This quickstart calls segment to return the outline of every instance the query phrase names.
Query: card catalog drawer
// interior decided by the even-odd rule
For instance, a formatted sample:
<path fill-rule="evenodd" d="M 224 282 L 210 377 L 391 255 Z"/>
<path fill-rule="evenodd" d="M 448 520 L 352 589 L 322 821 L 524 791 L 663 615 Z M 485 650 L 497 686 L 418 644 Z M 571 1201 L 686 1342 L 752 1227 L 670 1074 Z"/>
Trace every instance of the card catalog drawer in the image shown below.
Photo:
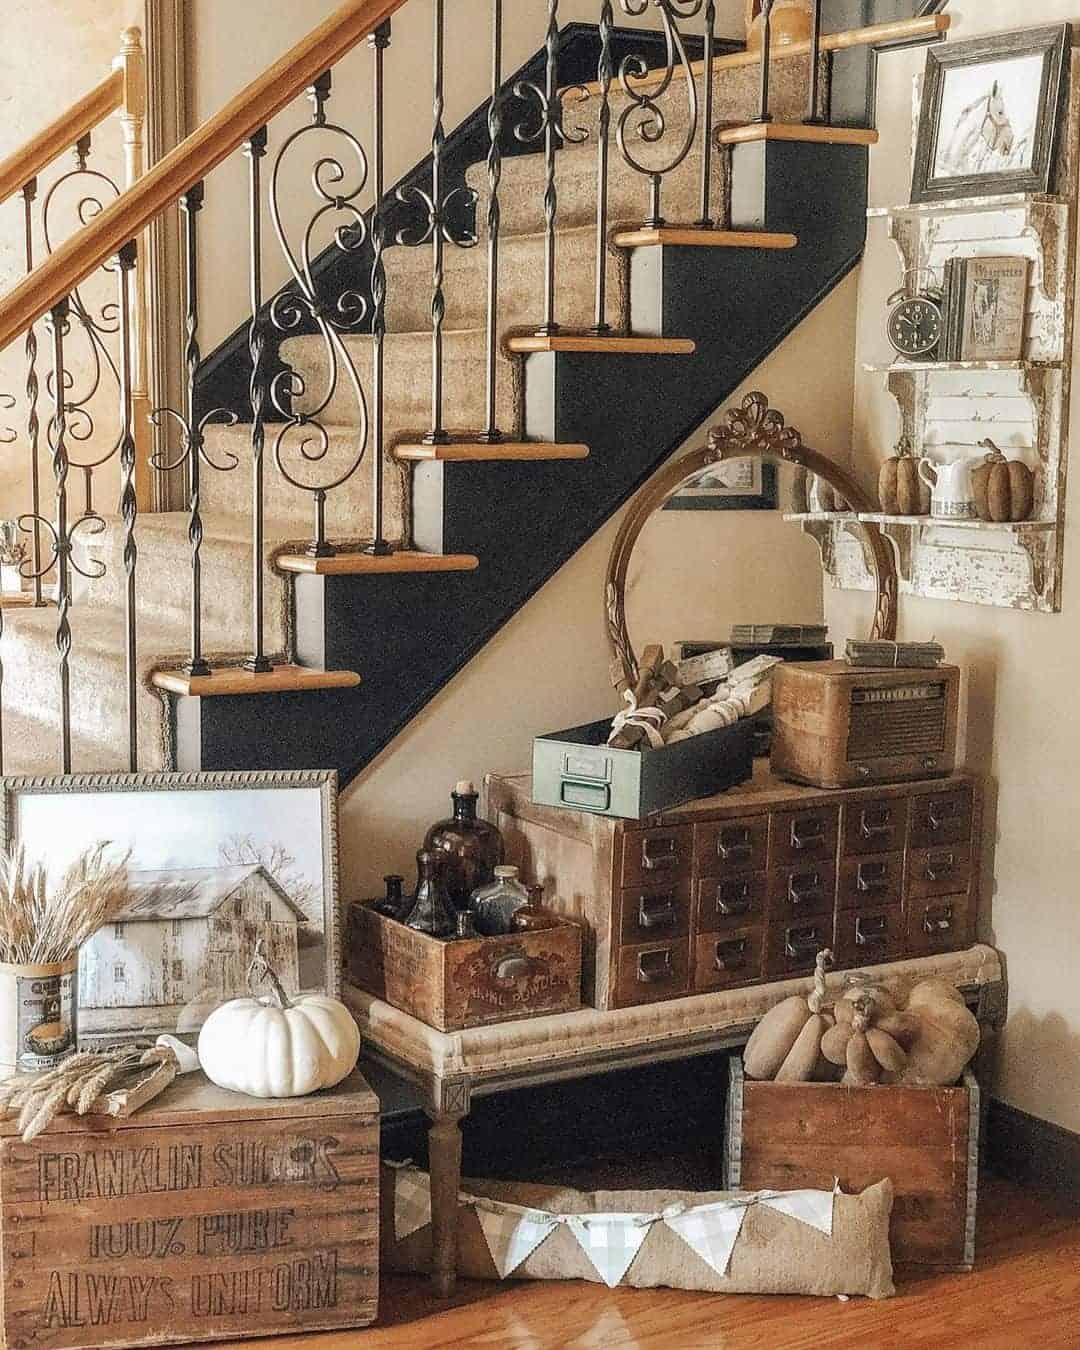
<path fill-rule="evenodd" d="M 699 993 L 734 987 L 761 979 L 764 959 L 764 927 L 752 927 L 734 930 L 723 935 L 709 934 L 698 935 L 694 944 L 693 991 Z"/>
<path fill-rule="evenodd" d="M 836 855 L 838 831 L 838 807 L 789 812 L 777 812 L 772 817 L 770 836 L 770 869 L 787 866 L 793 866 L 820 859 L 834 859 Z"/>
<path fill-rule="evenodd" d="M 653 943 L 620 949 L 618 962 L 616 1005 L 622 1007 L 659 1001 L 689 993 L 689 939 L 667 943 Z"/>
<path fill-rule="evenodd" d="M 695 883 L 696 901 L 695 930 L 700 933 L 713 933 L 765 921 L 767 906 L 767 876 L 763 871 L 741 875 L 705 877 Z"/>
<path fill-rule="evenodd" d="M 679 880 L 690 880 L 692 869 L 693 843 L 693 825 L 629 832 L 624 836 L 622 870 L 622 886 L 627 887 L 655 882 L 669 884 Z"/>
<path fill-rule="evenodd" d="M 664 941 L 671 938 L 688 936 L 690 930 L 691 892 L 688 881 L 675 884 L 658 883 L 623 889 L 620 899 L 621 909 L 620 931 L 622 944 Z"/>
<path fill-rule="evenodd" d="M 955 846 L 948 846 L 912 851 L 909 857 L 909 868 L 907 894 L 914 898 L 951 894 L 965 889 L 968 885 L 971 869 L 971 848 L 967 843 Z"/>
<path fill-rule="evenodd" d="M 972 796 L 970 787 L 966 786 L 933 793 L 920 794 L 911 799 L 909 844 L 913 848 L 928 848 L 943 844 L 967 841 L 970 833 L 972 820 Z"/>
<path fill-rule="evenodd" d="M 833 917 L 829 915 L 815 920 L 792 924 L 769 924 L 766 942 L 765 978 L 780 979 L 813 972 L 818 953 L 824 949 L 833 947 Z"/>
<path fill-rule="evenodd" d="M 844 807 L 842 853 L 846 856 L 872 855 L 903 851 L 906 841 L 908 817 L 908 802 L 905 798 L 872 800 L 848 804 Z"/>
<path fill-rule="evenodd" d="M 837 966 L 853 966 L 897 960 L 903 956 L 905 935 L 904 915 L 900 907 L 883 908 L 876 907 L 861 912 L 849 911 L 837 914 L 835 936 L 835 955 Z"/>
<path fill-rule="evenodd" d="M 833 862 L 819 862 L 769 873 L 769 919 L 771 923 L 793 923 L 805 918 L 831 914 L 834 908 L 836 891 L 836 868 Z"/>
<path fill-rule="evenodd" d="M 909 901 L 906 907 L 906 955 L 914 957 L 966 947 L 971 941 L 974 915 L 972 903 L 966 893 L 929 899 Z"/>
<path fill-rule="evenodd" d="M 902 852 L 877 856 L 857 857 L 843 859 L 840 866 L 837 904 L 839 909 L 880 908 L 900 904 L 903 897 L 904 858 Z"/>
<path fill-rule="evenodd" d="M 715 876 L 731 871 L 750 872 L 765 871 L 767 863 L 769 818 L 765 815 L 736 820 L 716 821 L 695 826 L 695 874 Z"/>

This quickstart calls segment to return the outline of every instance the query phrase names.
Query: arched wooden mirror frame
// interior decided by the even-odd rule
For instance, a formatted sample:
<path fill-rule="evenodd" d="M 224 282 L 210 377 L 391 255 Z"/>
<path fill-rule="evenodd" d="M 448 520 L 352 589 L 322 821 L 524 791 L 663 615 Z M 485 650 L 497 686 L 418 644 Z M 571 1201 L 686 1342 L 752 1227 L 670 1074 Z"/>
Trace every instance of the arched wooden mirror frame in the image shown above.
<path fill-rule="evenodd" d="M 855 512 L 874 510 L 857 483 L 828 457 L 804 445 L 799 430 L 786 425 L 784 415 L 769 406 L 766 396 L 757 392 L 746 395 L 740 407 L 729 410 L 720 424 L 711 430 L 707 444 L 672 463 L 635 499 L 625 517 L 613 545 L 606 576 L 605 597 L 608 639 L 616 662 L 631 685 L 638 679 L 638 662 L 628 633 L 625 588 L 630 559 L 640 534 L 654 512 L 705 469 L 725 460 L 753 456 L 802 467 L 830 484 Z M 871 639 L 895 640 L 897 621 L 898 578 L 891 548 L 876 525 L 859 522 L 865 537 L 865 553 L 876 583 L 877 595 Z"/>

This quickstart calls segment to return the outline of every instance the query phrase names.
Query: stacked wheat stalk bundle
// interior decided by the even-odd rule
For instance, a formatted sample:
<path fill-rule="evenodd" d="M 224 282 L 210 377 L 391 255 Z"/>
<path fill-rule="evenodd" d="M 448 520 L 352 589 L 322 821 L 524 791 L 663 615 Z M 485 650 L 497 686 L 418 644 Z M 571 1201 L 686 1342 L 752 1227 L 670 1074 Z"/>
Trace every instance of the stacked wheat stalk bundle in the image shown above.
<path fill-rule="evenodd" d="M 79 858 L 62 875 L 57 885 L 50 888 L 44 866 L 39 863 L 28 869 L 24 850 L 20 848 L 13 853 L 0 853 L 0 961 L 11 965 L 34 966 L 65 962 L 75 956 L 82 944 L 115 918 L 131 898 L 127 880 L 127 854 L 117 862 L 106 859 L 109 842 L 100 843 Z"/>

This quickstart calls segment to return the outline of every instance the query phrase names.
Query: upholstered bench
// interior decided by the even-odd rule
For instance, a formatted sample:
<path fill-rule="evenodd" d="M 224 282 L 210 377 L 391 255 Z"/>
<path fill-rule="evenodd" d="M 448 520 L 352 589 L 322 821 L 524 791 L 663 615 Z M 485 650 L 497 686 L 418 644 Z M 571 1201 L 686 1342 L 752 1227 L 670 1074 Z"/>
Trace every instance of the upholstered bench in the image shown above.
<path fill-rule="evenodd" d="M 366 1056 L 419 1085 L 430 1121 L 429 1149 L 432 1184 L 433 1276 L 440 1295 L 452 1292 L 456 1277 L 456 1218 L 461 1166 L 460 1121 L 469 1114 L 471 1097 L 709 1053 L 743 1045 L 757 1021 L 782 998 L 811 989 L 810 979 L 799 979 L 613 1011 L 591 1009 L 444 1034 L 352 986 L 346 986 L 345 998 L 361 1026 Z M 992 948 L 979 944 L 966 951 L 875 966 L 874 973 L 908 985 L 934 975 L 951 981 L 963 989 L 983 1026 L 984 1040 L 976 1072 L 985 1066 L 992 1035 L 1003 1020 L 1006 1000 L 1001 959 Z M 829 976 L 829 986 L 840 990 L 846 973 Z"/>

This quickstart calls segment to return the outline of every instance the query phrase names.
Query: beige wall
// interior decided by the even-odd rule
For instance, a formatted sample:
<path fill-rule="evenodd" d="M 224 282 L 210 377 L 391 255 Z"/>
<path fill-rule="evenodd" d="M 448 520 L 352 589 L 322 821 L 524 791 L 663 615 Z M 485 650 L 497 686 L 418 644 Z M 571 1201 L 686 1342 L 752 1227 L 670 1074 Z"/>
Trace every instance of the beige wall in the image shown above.
<path fill-rule="evenodd" d="M 132 23 L 142 24 L 143 0 L 7 0 L 3 7 L 3 40 L 0 44 L 0 157 L 7 156 L 108 75 L 113 57 L 119 52 L 121 29 Z M 0 354 L 0 391 L 17 394 L 20 402 L 12 415 L 0 410 L 0 429 L 14 425 L 20 434 L 17 444 L 0 447 L 0 516 L 7 518 L 28 508 L 28 446 L 25 435 L 25 362 L 21 340 Z M 20 196 L 0 205 L 0 291 L 7 289 L 24 274 L 23 206 Z M 95 137 L 92 164 L 121 184 L 123 163 L 119 122 L 110 118 Z M 85 283 L 84 297 L 97 308 L 115 295 L 115 281 L 98 276 Z M 74 197 L 57 197 L 53 243 L 69 235 L 74 218 L 60 203 L 74 204 Z M 99 508 L 112 511 L 119 477 L 115 471 L 103 473 Z M 104 390 L 98 413 L 108 435 L 115 425 L 115 384 L 110 399 Z M 86 353 L 79 339 L 73 338 L 69 355 L 78 380 L 86 373 Z M 38 207 L 52 182 L 71 165 L 66 155 L 40 181 Z M 51 500 L 51 474 L 45 453 L 41 455 L 46 511 Z M 39 345 L 47 366 L 45 325 L 39 324 Z M 39 260 L 45 248 L 38 228 L 34 249 Z M 81 475 L 75 489 L 75 507 L 83 505 Z M 44 365 L 39 360 L 39 375 L 44 399 Z M 87 181 L 77 180 L 84 192 Z M 72 457 L 83 455 L 77 447 Z"/>
<path fill-rule="evenodd" d="M 1052 616 L 908 598 L 900 606 L 901 637 L 937 637 L 965 671 L 967 764 L 988 776 L 991 787 L 987 821 L 981 935 L 1001 948 L 1009 965 L 1010 1017 L 1003 1044 L 997 1093 L 1018 1108 L 1080 1130 L 1080 985 L 1073 966 L 1080 943 L 1080 906 L 1077 902 L 1077 766 L 1080 761 L 1080 716 L 1074 687 L 1080 654 L 1080 600 L 1071 570 L 1080 561 L 1080 474 L 1074 473 L 1068 495 L 1063 614 Z M 908 200 L 911 79 L 923 67 L 925 52 L 894 54 L 881 60 L 878 115 L 883 141 L 872 157 L 871 202 L 879 206 Z M 898 284 L 897 255 L 882 223 L 873 225 L 860 283 L 858 361 L 881 360 L 886 350 L 883 320 L 885 296 Z M 898 417 L 881 377 L 858 373 L 856 380 L 854 458 L 861 475 L 870 479 L 898 436 Z M 952 0 L 953 41 L 1027 24 L 1080 19 L 1075 0 L 1033 0 L 1021 10 L 1010 0 Z M 827 613 L 837 639 L 851 629 L 851 607 L 863 600 L 830 592 Z M 1075 444 L 1080 405 L 1075 406 L 1070 430 Z"/>

